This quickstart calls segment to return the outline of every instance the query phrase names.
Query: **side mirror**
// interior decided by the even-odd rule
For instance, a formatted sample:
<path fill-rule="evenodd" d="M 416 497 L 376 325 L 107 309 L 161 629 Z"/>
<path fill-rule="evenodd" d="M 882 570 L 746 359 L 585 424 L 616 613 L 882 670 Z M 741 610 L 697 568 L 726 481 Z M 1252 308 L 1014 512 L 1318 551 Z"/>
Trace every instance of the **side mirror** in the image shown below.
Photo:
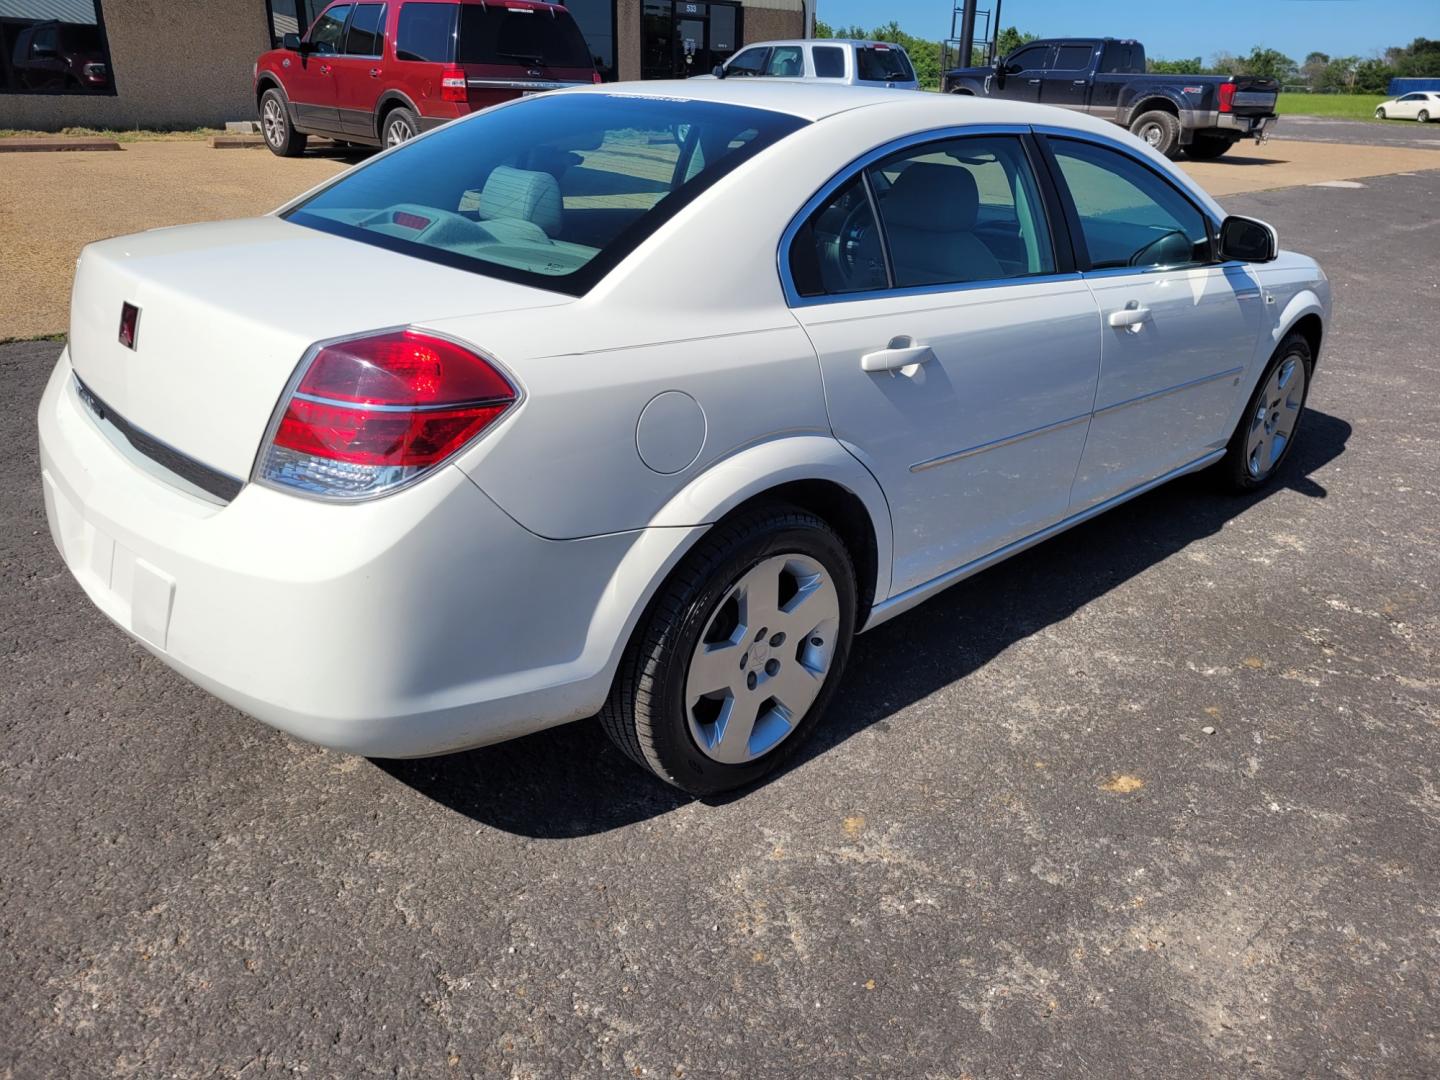
<path fill-rule="evenodd" d="M 718 79 L 725 79 L 727 73 L 725 67 L 720 64 L 716 64 L 712 70 L 712 75 Z"/>
<path fill-rule="evenodd" d="M 282 48 L 289 51 L 297 52 L 301 52 L 301 41 L 300 36 L 296 33 L 285 33 L 282 38 Z"/>
<path fill-rule="evenodd" d="M 998 59 L 994 62 L 993 69 L 993 76 L 996 87 L 1002 89 L 1004 88 L 1007 76 L 1010 72 L 1011 68 L 1004 59 Z"/>
<path fill-rule="evenodd" d="M 1276 260 L 1278 253 L 1278 237 L 1274 228 L 1265 222 L 1240 216 L 1227 216 L 1222 223 L 1219 241 L 1220 255 L 1223 260 L 1259 263 Z"/>

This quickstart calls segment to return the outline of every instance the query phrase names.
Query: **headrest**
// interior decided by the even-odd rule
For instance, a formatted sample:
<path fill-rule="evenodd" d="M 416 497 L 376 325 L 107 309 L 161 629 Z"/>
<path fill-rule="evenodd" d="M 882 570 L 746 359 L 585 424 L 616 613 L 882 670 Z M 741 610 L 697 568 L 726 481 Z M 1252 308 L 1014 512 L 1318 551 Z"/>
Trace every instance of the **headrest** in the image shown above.
<path fill-rule="evenodd" d="M 491 173 L 482 191 L 478 211 L 482 220 L 513 219 L 532 222 L 552 237 L 561 231 L 563 208 L 558 183 L 550 173 L 517 169 L 498 165 Z"/>
<path fill-rule="evenodd" d="M 974 178 L 968 169 L 958 165 L 948 165 L 931 162 L 916 162 L 903 170 L 892 186 L 882 205 L 886 226 L 921 229 L 940 232 L 959 232 L 972 230 L 978 213 L 978 189 Z"/>

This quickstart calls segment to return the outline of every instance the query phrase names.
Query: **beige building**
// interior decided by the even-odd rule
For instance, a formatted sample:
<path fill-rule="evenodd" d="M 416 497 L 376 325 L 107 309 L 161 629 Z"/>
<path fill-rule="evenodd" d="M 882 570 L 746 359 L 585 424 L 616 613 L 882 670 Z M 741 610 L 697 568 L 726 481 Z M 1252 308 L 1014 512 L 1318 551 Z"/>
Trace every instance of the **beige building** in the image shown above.
<path fill-rule="evenodd" d="M 253 119 L 252 66 L 258 54 L 278 43 L 281 34 L 302 29 L 327 5 L 326 0 L 0 0 L 0 128 L 54 130 L 69 126 L 104 128 L 218 126 L 228 120 Z M 671 78 L 706 72 L 744 44 L 767 39 L 802 37 L 814 20 L 813 0 L 565 0 L 588 42 L 605 80 Z"/>

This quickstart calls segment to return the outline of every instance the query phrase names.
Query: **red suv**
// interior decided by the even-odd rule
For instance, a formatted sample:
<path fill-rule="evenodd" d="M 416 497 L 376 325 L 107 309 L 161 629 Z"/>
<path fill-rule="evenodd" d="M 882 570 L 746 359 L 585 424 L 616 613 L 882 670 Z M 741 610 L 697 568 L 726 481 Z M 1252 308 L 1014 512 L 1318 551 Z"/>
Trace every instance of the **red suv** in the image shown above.
<path fill-rule="evenodd" d="M 255 66 L 255 93 L 266 144 L 279 156 L 302 154 L 310 133 L 362 145 L 392 146 L 446 121 L 519 96 L 561 87 L 600 81 L 587 45 L 566 7 L 533 0 L 394 0 L 388 3 L 335 2 L 325 9 L 303 37 L 286 33 L 282 47 L 263 54 Z"/>

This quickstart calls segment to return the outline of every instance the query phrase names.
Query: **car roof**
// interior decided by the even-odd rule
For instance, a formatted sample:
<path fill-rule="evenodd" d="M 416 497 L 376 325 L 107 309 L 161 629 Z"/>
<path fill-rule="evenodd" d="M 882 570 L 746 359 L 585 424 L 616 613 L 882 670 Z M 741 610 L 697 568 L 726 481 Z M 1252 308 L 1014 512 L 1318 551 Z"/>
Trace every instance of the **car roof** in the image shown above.
<path fill-rule="evenodd" d="M 822 45 L 847 45 L 857 47 L 879 47 L 904 51 L 904 46 L 898 43 L 871 39 L 813 38 L 809 39 L 778 39 L 754 42 L 743 47 L 746 49 L 758 47 Z"/>
<path fill-rule="evenodd" d="M 949 95 L 822 82 L 758 78 L 696 79 L 614 83 L 557 91 L 553 94 L 601 94 L 618 97 L 707 101 L 781 112 L 812 121 L 862 108 L 881 107 L 911 111 L 927 125 L 940 118 L 945 125 L 992 124 L 1063 126 L 1088 131 L 1113 131 L 1108 122 L 1051 106 L 966 95 Z"/>

